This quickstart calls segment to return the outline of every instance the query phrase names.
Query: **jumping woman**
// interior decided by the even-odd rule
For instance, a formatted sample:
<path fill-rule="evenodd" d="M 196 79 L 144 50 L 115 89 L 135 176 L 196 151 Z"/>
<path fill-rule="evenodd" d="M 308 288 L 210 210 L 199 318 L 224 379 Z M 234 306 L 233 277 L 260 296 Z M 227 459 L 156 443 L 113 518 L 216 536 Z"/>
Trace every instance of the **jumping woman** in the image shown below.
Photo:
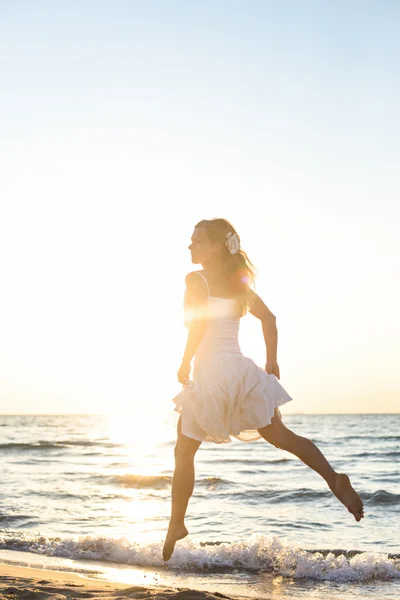
<path fill-rule="evenodd" d="M 188 535 L 184 521 L 188 503 L 194 489 L 194 457 L 202 442 L 227 443 L 231 441 L 230 435 L 246 443 L 262 438 L 276 447 L 294 454 L 323 478 L 334 495 L 359 522 L 364 515 L 363 503 L 346 474 L 336 472 L 315 444 L 310 440 L 296 434 L 284 425 L 279 407 L 292 399 L 278 381 L 280 374 L 277 359 L 277 335 L 276 318 L 257 294 L 250 288 L 255 278 L 255 269 L 245 252 L 241 249 L 239 236 L 230 222 L 224 219 L 201 220 L 194 229 L 189 248 L 193 264 L 201 264 L 203 269 L 189 273 L 185 279 L 185 324 L 188 329 L 188 338 L 181 365 L 177 373 L 179 382 L 183 385 L 182 391 L 174 398 L 175 410 L 180 413 L 177 429 L 177 442 L 175 448 L 175 467 L 172 484 L 172 506 L 170 522 L 163 549 L 163 560 L 170 560 L 176 542 Z M 261 321 L 266 347 L 266 364 L 264 370 L 242 354 L 238 342 L 239 320 L 248 311 Z M 193 380 L 190 380 L 191 362 L 194 356 Z"/>

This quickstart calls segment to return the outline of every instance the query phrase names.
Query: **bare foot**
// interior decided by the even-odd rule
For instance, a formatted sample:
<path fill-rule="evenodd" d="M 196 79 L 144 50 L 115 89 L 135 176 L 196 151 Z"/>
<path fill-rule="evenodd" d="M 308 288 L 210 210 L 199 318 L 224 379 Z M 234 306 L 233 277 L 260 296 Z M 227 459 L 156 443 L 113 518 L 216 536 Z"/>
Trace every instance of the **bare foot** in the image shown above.
<path fill-rule="evenodd" d="M 336 481 L 333 487 L 330 488 L 339 501 L 346 506 L 349 512 L 353 514 L 356 520 L 359 521 L 364 517 L 364 509 L 362 500 L 358 494 L 351 485 L 349 477 L 343 473 L 338 473 L 336 476 Z"/>
<path fill-rule="evenodd" d="M 163 550 L 163 560 L 168 561 L 172 555 L 175 545 L 177 541 L 184 538 L 188 535 L 188 531 L 184 524 L 170 524 L 168 530 L 166 538 L 164 543 Z"/>

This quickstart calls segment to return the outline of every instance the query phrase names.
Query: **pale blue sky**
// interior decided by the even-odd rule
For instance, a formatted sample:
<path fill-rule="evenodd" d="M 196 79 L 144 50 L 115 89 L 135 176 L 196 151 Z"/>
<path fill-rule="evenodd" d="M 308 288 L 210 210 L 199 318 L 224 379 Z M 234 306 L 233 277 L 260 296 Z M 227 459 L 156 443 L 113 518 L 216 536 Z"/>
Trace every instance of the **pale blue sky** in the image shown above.
<path fill-rule="evenodd" d="M 184 274 L 192 268 L 187 249 L 195 222 L 220 215 L 232 221 L 259 272 L 258 291 L 278 319 L 281 383 L 295 399 L 286 412 L 399 412 L 400 387 L 399 263 L 400 121 L 400 5 L 396 2 L 346 2 L 124 1 L 20 2 L 0 2 L 0 161 L 0 250 L 3 258 L 0 324 L 0 412 L 93 412 L 139 406 L 142 398 L 170 410 L 170 398 L 181 389 L 175 377 L 185 342 L 181 311 Z M 242 325 L 242 349 L 260 365 L 265 361 L 260 325 L 247 316 Z"/>

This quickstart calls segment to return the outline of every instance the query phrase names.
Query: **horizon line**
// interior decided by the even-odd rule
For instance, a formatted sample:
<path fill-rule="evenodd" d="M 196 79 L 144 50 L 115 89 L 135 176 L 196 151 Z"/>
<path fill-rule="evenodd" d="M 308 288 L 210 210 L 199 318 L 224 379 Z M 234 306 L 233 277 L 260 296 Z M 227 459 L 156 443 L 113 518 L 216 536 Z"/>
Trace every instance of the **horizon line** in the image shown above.
<path fill-rule="evenodd" d="M 333 413 L 317 412 L 305 412 L 283 413 L 287 416 L 314 415 L 327 415 L 325 416 L 341 415 L 400 415 L 400 411 L 398 412 L 382 412 L 378 413 L 372 412 L 339 412 Z M 7 416 L 7 417 L 12 416 L 109 416 L 113 413 L 0 413 L 0 417 Z M 118 412 L 124 412 L 123 410 Z"/>

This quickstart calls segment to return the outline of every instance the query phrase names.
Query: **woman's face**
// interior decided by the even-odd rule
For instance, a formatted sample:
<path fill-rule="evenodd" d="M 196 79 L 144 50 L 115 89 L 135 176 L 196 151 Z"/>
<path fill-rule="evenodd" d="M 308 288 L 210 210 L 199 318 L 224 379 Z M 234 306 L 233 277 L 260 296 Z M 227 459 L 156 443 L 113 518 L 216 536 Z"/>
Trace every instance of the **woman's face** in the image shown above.
<path fill-rule="evenodd" d="M 191 253 L 192 264 L 202 264 L 210 262 L 213 259 L 214 255 L 220 251 L 220 244 L 210 241 L 205 227 L 196 227 L 193 232 L 190 245 L 188 247 Z"/>

